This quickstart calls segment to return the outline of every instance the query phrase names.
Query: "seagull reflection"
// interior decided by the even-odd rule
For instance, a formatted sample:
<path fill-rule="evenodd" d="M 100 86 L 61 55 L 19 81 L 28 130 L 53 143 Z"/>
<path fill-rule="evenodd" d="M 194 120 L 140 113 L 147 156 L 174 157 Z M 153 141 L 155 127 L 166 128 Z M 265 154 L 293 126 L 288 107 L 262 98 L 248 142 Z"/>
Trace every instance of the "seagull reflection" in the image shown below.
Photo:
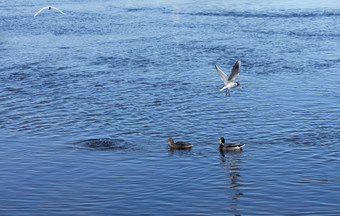
<path fill-rule="evenodd" d="M 221 160 L 221 164 L 226 164 L 227 180 L 226 185 L 229 185 L 230 190 L 231 188 L 231 194 L 229 191 L 228 194 L 230 194 L 229 198 L 231 198 L 233 204 L 232 205 L 232 209 L 230 210 L 236 211 L 238 206 L 239 199 L 243 194 L 239 188 L 241 184 L 240 185 L 241 173 L 240 175 L 241 170 L 238 164 L 241 162 L 242 151 L 230 151 L 225 154 L 225 152 L 221 152 L 220 158 Z"/>

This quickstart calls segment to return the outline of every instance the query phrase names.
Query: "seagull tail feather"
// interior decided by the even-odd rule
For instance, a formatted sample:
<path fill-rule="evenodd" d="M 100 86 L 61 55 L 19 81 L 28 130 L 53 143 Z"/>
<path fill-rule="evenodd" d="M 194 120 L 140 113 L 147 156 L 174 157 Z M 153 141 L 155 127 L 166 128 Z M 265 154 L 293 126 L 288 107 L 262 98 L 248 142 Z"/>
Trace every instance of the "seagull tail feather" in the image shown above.
<path fill-rule="evenodd" d="M 218 91 L 222 91 L 228 88 L 227 87 L 227 86 L 224 86 L 223 88 Z"/>

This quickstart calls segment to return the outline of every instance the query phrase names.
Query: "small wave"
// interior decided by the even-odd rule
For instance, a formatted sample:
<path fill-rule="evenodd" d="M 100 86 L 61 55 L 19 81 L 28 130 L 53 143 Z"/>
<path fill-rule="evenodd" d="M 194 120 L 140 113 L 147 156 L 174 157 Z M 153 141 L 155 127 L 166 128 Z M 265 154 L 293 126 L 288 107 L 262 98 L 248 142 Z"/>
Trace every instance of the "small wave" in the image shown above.
<path fill-rule="evenodd" d="M 140 12 L 145 11 L 156 11 L 154 10 L 158 11 L 156 10 L 160 11 L 164 11 L 166 9 L 164 8 L 159 8 L 145 7 L 142 7 L 138 8 L 126 8 L 125 11 L 128 12 L 138 12 L 142 11 Z"/>
<path fill-rule="evenodd" d="M 126 8 L 128 9 L 124 9 L 128 12 L 134 12 L 143 11 L 152 10 L 149 8 Z"/>

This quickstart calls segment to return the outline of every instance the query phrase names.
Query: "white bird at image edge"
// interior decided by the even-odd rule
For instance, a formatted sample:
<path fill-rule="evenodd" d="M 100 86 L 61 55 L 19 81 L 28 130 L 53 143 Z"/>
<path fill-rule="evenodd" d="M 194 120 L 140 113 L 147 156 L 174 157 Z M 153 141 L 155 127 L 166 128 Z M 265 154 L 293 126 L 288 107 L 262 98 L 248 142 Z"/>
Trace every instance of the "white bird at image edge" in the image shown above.
<path fill-rule="evenodd" d="M 41 12 L 46 9 L 50 10 L 53 9 L 54 9 L 65 15 L 65 13 L 58 9 L 58 8 L 50 6 L 46 6 L 48 7 L 45 7 L 39 10 L 34 16 L 35 17 L 36 16 Z"/>

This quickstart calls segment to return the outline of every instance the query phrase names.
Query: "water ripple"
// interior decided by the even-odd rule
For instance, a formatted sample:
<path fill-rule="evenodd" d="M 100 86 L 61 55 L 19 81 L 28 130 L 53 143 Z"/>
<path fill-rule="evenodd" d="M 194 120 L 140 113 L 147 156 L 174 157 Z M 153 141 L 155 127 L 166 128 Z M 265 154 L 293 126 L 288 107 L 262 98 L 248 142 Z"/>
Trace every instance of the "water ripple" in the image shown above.
<path fill-rule="evenodd" d="M 0 48 L 3 52 L 0 61 L 0 185 L 7 185 L 1 189 L 0 214 L 5 215 L 106 215 L 115 214 L 122 215 L 141 214 L 141 209 L 151 215 L 227 215 L 271 214 L 280 215 L 339 214 L 339 136 L 339 51 L 338 47 L 339 11 L 334 6 L 324 9 L 309 7 L 287 9 L 281 8 L 283 3 L 272 2 L 269 6 L 246 1 L 228 2 L 175 2 L 139 2 L 115 4 L 105 1 L 68 2 L 57 7 L 65 9 L 67 17 L 47 12 L 34 19 L 35 6 L 15 0 L 0 6 Z M 237 59 L 242 61 L 241 72 L 237 79 L 244 87 L 232 89 L 230 98 L 218 90 L 224 86 L 214 67 L 216 63 L 228 73 Z M 244 151 L 219 154 L 219 138 L 223 136 L 229 142 L 241 142 L 246 144 Z M 171 151 L 166 141 L 169 137 L 193 143 L 191 151 Z"/>

